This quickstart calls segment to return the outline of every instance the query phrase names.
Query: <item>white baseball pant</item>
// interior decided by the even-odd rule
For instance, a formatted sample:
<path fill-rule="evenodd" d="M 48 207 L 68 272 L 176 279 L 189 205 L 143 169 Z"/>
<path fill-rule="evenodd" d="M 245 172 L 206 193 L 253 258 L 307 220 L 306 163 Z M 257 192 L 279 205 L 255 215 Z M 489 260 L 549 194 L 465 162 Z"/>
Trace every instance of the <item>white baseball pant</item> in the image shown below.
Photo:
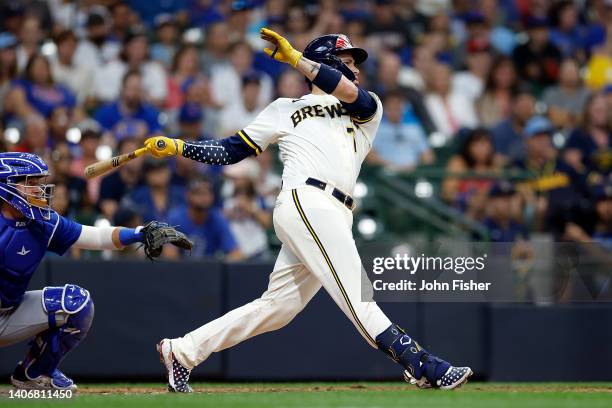
<path fill-rule="evenodd" d="M 375 302 L 364 302 L 361 295 L 362 285 L 361 261 L 352 234 L 352 212 L 328 193 L 311 186 L 303 186 L 292 190 L 283 190 L 278 197 L 273 217 L 276 234 L 283 244 L 270 277 L 268 288 L 261 297 L 230 312 L 181 337 L 171 340 L 172 350 L 178 361 L 187 368 L 193 368 L 208 358 L 211 353 L 226 349 L 256 335 L 281 328 L 291 321 L 323 286 L 337 304 L 371 346 L 376 347 L 375 338 L 392 324 Z"/>

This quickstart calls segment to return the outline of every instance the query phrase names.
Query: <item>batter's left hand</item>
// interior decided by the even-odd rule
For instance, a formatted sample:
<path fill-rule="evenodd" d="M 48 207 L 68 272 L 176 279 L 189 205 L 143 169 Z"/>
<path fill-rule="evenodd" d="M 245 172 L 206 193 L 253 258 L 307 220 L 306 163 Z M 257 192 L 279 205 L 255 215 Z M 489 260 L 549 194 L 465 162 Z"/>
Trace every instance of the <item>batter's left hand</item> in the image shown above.
<path fill-rule="evenodd" d="M 147 149 L 153 156 L 157 158 L 161 158 L 169 156 L 181 155 L 183 151 L 184 143 L 181 139 L 176 139 L 170 138 L 163 136 L 155 136 L 145 140 L 144 144 Z"/>
<path fill-rule="evenodd" d="M 260 31 L 261 38 L 272 43 L 276 48 L 273 50 L 265 47 L 264 52 L 271 57 L 278 61 L 290 64 L 295 67 L 302 56 L 302 53 L 294 49 L 287 39 L 272 30 L 263 27 Z"/>

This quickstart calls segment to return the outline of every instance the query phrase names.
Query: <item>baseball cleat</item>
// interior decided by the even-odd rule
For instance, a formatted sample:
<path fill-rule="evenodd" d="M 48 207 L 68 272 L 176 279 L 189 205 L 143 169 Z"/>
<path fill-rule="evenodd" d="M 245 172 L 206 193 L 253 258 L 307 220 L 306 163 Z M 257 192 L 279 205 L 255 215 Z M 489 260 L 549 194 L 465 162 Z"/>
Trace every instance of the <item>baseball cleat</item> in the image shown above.
<path fill-rule="evenodd" d="M 168 381 L 168 391 L 172 392 L 189 393 L 194 391 L 188 383 L 191 370 L 186 368 L 177 361 L 172 352 L 171 341 L 168 339 L 163 339 L 156 346 L 158 352 L 160 356 L 160 360 L 166 369 Z"/>
<path fill-rule="evenodd" d="M 436 384 L 431 384 L 423 375 L 420 380 L 412 376 L 408 370 L 404 370 L 404 377 L 405 381 L 416 386 L 421 389 L 423 389 L 435 387 L 446 390 L 450 390 L 459 388 L 468 382 L 468 378 L 474 373 L 469 367 L 456 367 L 450 366 L 445 374 L 436 381 Z"/>
<path fill-rule="evenodd" d="M 11 376 L 10 380 L 12 385 L 16 388 L 30 390 L 65 390 L 76 391 L 77 387 L 73 380 L 69 378 L 59 370 L 56 368 L 50 376 L 44 375 L 40 375 L 34 378 L 30 378 L 27 374 L 22 362 L 20 362 Z"/>

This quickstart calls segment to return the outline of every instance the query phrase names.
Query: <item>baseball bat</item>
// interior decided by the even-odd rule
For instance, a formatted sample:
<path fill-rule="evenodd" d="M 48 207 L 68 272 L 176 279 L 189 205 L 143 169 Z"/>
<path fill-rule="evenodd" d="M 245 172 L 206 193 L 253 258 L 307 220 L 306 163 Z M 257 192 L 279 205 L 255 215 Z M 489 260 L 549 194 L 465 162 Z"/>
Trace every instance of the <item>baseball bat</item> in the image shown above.
<path fill-rule="evenodd" d="M 84 171 L 85 178 L 91 179 L 102 175 L 107 173 L 115 168 L 119 167 L 132 160 L 142 155 L 148 151 L 147 147 L 142 147 L 132 152 L 116 156 L 109 159 L 100 161 L 92 164 L 86 167 Z"/>

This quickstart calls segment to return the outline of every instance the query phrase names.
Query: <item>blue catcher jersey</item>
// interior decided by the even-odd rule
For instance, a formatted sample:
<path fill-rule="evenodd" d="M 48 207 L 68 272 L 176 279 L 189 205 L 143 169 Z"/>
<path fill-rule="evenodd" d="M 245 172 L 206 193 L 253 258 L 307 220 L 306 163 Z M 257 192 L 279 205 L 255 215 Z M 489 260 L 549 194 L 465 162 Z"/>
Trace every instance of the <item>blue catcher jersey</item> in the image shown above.
<path fill-rule="evenodd" d="M 21 301 L 33 274 L 42 260 L 47 250 L 62 255 L 69 249 L 80 236 L 82 226 L 51 211 L 50 220 L 17 220 L 7 219 L 0 212 L 0 308 L 9 308 L 18 306 Z"/>

